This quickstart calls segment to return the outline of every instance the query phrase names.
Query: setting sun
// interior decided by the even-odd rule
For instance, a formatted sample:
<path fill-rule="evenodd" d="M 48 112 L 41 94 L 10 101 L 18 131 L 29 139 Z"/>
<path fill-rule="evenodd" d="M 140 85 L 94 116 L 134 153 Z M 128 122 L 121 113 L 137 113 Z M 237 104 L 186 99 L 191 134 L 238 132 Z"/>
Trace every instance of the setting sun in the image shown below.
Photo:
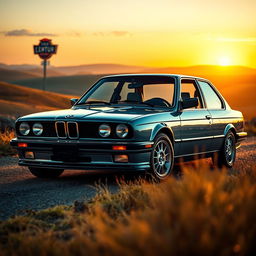
<path fill-rule="evenodd" d="M 219 65 L 222 66 L 226 66 L 231 65 L 231 61 L 229 57 L 224 56 L 220 58 L 219 59 Z"/>

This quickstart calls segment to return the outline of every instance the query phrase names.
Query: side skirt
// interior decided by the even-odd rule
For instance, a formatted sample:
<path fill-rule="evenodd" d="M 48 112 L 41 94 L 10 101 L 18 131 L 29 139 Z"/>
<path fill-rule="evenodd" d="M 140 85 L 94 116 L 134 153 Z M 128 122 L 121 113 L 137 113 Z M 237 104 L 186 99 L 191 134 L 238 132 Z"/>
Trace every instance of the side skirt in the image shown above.
<path fill-rule="evenodd" d="M 216 152 L 220 152 L 217 150 L 213 151 L 209 151 L 207 152 L 195 153 L 191 154 L 183 155 L 174 156 L 175 160 L 176 161 L 177 161 L 181 159 L 184 161 L 190 161 L 200 159 L 212 157 L 212 155 Z"/>

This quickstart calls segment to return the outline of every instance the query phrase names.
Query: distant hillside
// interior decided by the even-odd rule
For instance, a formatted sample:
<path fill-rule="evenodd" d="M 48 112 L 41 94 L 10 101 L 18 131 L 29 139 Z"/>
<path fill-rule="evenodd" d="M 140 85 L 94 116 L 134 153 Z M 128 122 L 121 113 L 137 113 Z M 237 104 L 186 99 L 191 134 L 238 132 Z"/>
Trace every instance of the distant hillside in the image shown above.
<path fill-rule="evenodd" d="M 127 65 L 115 64 L 90 64 L 90 65 L 70 66 L 56 67 L 52 67 L 52 69 L 62 73 L 66 75 L 73 75 L 92 74 L 108 74 L 129 73 L 134 73 L 142 72 L 145 68 L 146 67 L 136 66 Z"/>
<path fill-rule="evenodd" d="M 155 68 L 149 69 L 144 69 L 145 73 L 159 73 L 180 74 L 203 77 L 210 80 L 213 82 L 221 83 L 223 82 L 225 83 L 229 81 L 244 82 L 251 81 L 251 79 L 256 77 L 256 69 L 240 66 L 222 66 L 204 65 L 200 65 L 202 66 L 180 67 Z"/>
<path fill-rule="evenodd" d="M 196 65 L 198 66 L 178 67 L 174 67 L 154 68 L 147 68 L 143 70 L 147 73 L 149 72 L 152 73 L 166 73 L 173 74 L 177 73 L 178 74 L 193 75 L 208 74 L 231 74 L 235 72 L 239 72 L 239 74 L 242 74 L 255 73 L 256 71 L 255 69 L 243 66 L 228 66 L 208 65 Z"/>
<path fill-rule="evenodd" d="M 27 69 L 26 72 L 27 72 L 34 75 L 38 77 L 42 77 L 43 75 L 43 67 L 34 67 L 36 68 Z M 47 68 L 47 75 L 48 77 L 59 76 L 63 76 L 64 74 L 58 71 L 54 70 L 50 68 Z"/>
<path fill-rule="evenodd" d="M 75 95 L 79 96 L 83 94 L 87 89 L 104 75 L 80 75 L 76 76 L 69 76 L 55 77 L 51 77 L 47 78 L 47 83 L 46 90 L 53 92 L 71 95 Z M 42 89 L 42 82 L 43 84 L 42 78 L 34 78 L 36 79 L 31 79 L 21 80 L 14 82 L 16 84 L 38 89 Z"/>
<path fill-rule="evenodd" d="M 24 71 L 11 70 L 5 69 L 0 67 L 0 81 L 4 81 L 19 80 L 33 78 L 38 77 L 38 75 L 34 74 Z"/>
<path fill-rule="evenodd" d="M 34 67 L 30 69 L 23 69 L 19 70 L 2 68 L 0 64 L 0 81 L 11 82 L 19 80 L 30 79 L 43 76 L 43 71 L 42 67 Z M 63 74 L 57 71 L 49 69 L 48 71 L 47 69 L 47 76 L 51 77 L 54 76 L 59 76 L 63 75 Z"/>
<path fill-rule="evenodd" d="M 106 74 L 129 73 L 140 72 L 145 69 L 145 67 L 137 66 L 126 65 L 116 64 L 89 64 L 89 65 L 67 66 L 61 66 L 57 67 L 51 65 L 47 67 L 47 76 L 51 77 L 52 76 L 69 76 L 73 75 L 96 74 Z M 26 72 L 40 76 L 42 75 L 42 67 L 38 65 L 30 65 L 26 64 L 20 65 L 8 65 L 1 63 L 0 64 L 0 68 L 11 70 Z M 15 81 L 15 79 L 8 79 L 8 81 Z M 0 79 L 1 81 L 1 76 Z"/>
<path fill-rule="evenodd" d="M 17 117 L 23 115 L 36 112 L 56 109 L 69 108 L 70 106 L 69 100 L 70 96 L 66 96 L 55 93 L 49 92 L 44 92 L 40 90 L 28 88 L 11 84 L 4 82 L 0 82 L 0 117 L 5 115 Z"/>

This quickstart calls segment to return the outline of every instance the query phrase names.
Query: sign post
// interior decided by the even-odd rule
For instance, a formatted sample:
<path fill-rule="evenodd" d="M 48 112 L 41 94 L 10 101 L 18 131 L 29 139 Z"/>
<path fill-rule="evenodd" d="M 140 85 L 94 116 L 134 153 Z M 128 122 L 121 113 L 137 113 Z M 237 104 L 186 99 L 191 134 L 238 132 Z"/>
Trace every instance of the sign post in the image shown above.
<path fill-rule="evenodd" d="M 38 54 L 41 59 L 43 59 L 42 66 L 43 64 L 43 88 L 44 92 L 46 88 L 47 67 L 47 63 L 48 64 L 47 60 L 51 58 L 52 55 L 57 53 L 57 49 L 58 45 L 53 45 L 50 39 L 45 38 L 40 40 L 39 45 L 34 45 L 34 54 Z"/>

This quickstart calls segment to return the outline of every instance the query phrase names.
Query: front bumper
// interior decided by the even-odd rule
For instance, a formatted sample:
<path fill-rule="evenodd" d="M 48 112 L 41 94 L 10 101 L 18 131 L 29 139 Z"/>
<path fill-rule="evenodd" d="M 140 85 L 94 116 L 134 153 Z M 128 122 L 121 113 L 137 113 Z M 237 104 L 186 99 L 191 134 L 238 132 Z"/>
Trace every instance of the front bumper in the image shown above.
<path fill-rule="evenodd" d="M 100 170 L 104 169 L 107 170 L 148 170 L 150 167 L 150 159 L 151 149 L 150 144 L 152 147 L 153 142 L 146 142 L 100 141 L 66 140 L 53 140 L 49 141 L 45 140 L 40 140 L 18 139 L 16 138 L 11 141 L 11 145 L 18 150 L 19 156 L 19 165 L 23 166 L 45 168 L 68 169 Z M 128 162 L 115 162 L 114 157 L 117 155 L 128 155 Z M 112 145 L 119 145 L 126 146 L 126 150 L 113 150 Z M 33 159 L 25 157 L 25 152 L 33 152 L 34 156 Z M 18 143 L 25 143 L 27 147 L 19 147 Z"/>

